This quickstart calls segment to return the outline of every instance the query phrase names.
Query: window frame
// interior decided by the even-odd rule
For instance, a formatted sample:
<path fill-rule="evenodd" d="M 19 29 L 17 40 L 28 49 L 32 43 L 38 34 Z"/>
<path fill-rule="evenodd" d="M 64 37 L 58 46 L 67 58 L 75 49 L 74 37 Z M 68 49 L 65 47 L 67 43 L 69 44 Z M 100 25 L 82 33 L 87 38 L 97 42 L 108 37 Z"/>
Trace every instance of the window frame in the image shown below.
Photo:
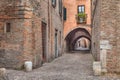
<path fill-rule="evenodd" d="M 77 12 L 80 13 L 85 13 L 85 5 L 78 5 L 78 7 L 76 8 L 78 8 Z M 81 7 L 81 12 L 79 12 L 79 7 Z M 82 11 L 82 7 L 84 7 L 84 11 Z"/>

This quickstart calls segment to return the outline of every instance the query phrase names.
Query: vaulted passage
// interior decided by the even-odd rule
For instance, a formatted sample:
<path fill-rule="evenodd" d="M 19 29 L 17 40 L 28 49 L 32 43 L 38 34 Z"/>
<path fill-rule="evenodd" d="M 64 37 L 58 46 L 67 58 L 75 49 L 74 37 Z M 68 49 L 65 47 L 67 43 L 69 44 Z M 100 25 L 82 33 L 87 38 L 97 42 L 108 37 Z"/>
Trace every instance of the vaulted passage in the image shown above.
<path fill-rule="evenodd" d="M 83 37 L 79 38 L 76 42 L 74 46 L 74 50 L 90 50 L 90 43 L 89 39 L 85 38 L 86 37 Z"/>
<path fill-rule="evenodd" d="M 83 50 L 90 50 L 91 48 L 91 36 L 89 32 L 84 28 L 77 28 L 73 30 L 66 36 L 65 40 L 66 44 L 66 50 L 70 52 L 70 51 Z"/>

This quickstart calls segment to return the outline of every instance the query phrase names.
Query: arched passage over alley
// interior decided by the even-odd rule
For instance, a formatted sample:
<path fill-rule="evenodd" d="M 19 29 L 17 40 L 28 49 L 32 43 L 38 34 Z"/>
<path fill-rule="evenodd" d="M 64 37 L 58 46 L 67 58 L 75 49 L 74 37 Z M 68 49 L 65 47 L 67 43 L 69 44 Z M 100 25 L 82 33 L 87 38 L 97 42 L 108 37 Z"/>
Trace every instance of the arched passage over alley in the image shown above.
<path fill-rule="evenodd" d="M 91 36 L 89 32 L 84 28 L 77 28 L 73 30 L 66 36 L 65 41 L 65 43 L 66 51 L 70 51 L 79 50 L 90 50 L 91 42 Z"/>

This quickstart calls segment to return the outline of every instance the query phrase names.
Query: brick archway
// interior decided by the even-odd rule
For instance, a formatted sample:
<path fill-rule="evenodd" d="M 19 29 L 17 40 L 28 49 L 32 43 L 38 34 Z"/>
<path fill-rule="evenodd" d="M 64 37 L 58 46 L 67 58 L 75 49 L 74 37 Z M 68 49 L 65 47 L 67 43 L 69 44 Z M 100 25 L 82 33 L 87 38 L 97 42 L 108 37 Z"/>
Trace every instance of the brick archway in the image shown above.
<path fill-rule="evenodd" d="M 72 42 L 71 41 L 72 49 L 74 49 L 74 47 L 77 41 L 82 38 L 87 38 L 85 39 L 89 40 L 90 43 L 89 48 L 90 50 L 91 48 L 91 39 L 88 37 L 83 35 L 78 37 Z"/>
<path fill-rule="evenodd" d="M 67 52 L 68 51 L 73 51 L 74 50 L 74 46 L 77 40 L 81 38 L 81 37 L 85 37 L 87 39 L 91 42 L 91 35 L 88 30 L 87 30 L 84 28 L 77 28 L 73 30 L 65 37 L 66 45 Z"/>
<path fill-rule="evenodd" d="M 91 36 L 91 27 L 88 25 L 83 26 L 85 25 L 78 25 L 80 26 L 71 27 L 66 29 L 65 27 L 64 32 L 64 40 L 68 34 L 69 35 L 70 32 L 74 30 L 82 28 L 80 29 L 85 29 Z"/>

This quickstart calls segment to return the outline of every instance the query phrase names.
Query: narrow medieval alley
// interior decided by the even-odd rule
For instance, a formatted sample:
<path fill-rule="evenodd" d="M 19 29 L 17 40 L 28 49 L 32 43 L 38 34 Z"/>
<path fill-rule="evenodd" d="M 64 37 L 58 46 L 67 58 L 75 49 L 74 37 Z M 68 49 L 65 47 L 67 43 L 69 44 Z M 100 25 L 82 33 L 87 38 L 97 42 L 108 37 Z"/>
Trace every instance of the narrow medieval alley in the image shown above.
<path fill-rule="evenodd" d="M 110 77 L 100 76 L 102 77 L 95 76 L 93 75 L 92 64 L 93 59 L 91 54 L 87 52 L 87 53 L 82 52 L 80 53 L 71 53 L 63 54 L 63 56 L 56 59 L 52 62 L 50 63 L 46 63 L 41 67 L 32 71 L 32 72 L 27 73 L 23 71 L 9 70 L 7 72 L 9 80 L 120 80 L 120 79 L 115 78 L 115 77 L 113 78 L 109 76 Z"/>
<path fill-rule="evenodd" d="M 120 80 L 120 22 L 120 0 L 0 0 L 0 80 Z"/>

